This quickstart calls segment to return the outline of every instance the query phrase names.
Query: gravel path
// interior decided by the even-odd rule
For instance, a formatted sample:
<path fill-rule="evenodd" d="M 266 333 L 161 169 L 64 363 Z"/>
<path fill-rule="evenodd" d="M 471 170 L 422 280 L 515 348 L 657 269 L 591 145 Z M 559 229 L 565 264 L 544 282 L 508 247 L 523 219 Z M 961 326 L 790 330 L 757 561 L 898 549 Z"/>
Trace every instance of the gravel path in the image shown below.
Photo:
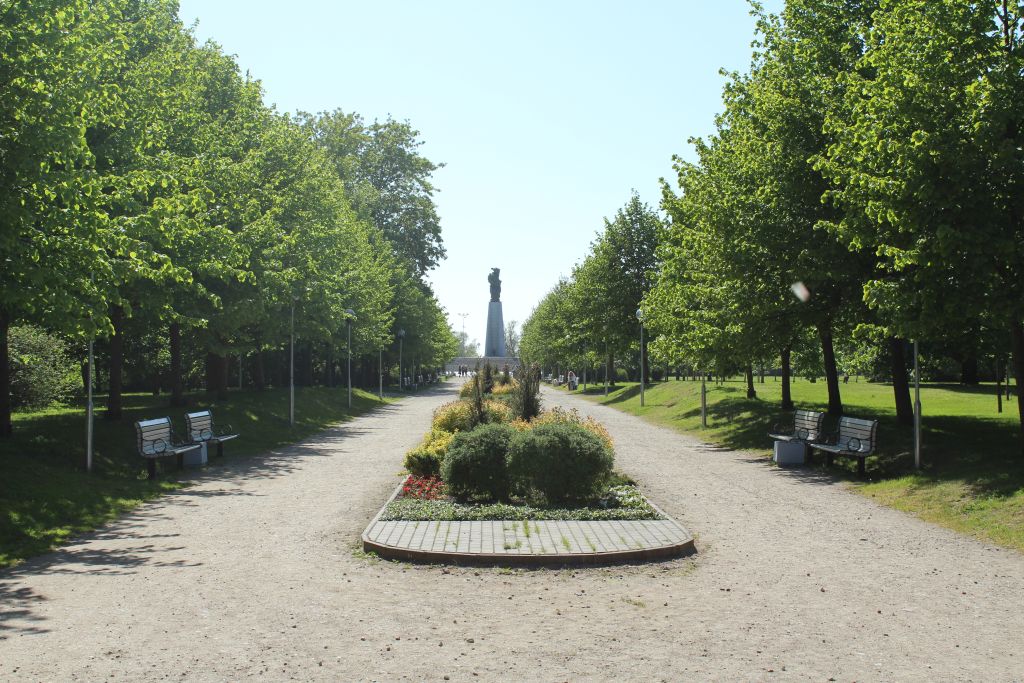
<path fill-rule="evenodd" d="M 872 503 L 810 472 L 774 470 L 761 459 L 712 448 L 619 412 L 562 394 L 546 393 L 546 401 L 576 407 L 604 421 L 618 444 L 618 467 L 635 476 L 652 499 L 697 535 L 698 556 L 669 563 L 595 569 L 515 571 L 410 566 L 360 557 L 358 535 L 398 480 L 403 452 L 427 429 L 431 410 L 454 395 L 451 386 L 368 415 L 281 452 L 216 469 L 192 487 L 148 505 L 94 534 L 0 576 L 0 680 L 399 680 L 830 680 L 1024 680 L 1024 555 L 980 543 Z"/>

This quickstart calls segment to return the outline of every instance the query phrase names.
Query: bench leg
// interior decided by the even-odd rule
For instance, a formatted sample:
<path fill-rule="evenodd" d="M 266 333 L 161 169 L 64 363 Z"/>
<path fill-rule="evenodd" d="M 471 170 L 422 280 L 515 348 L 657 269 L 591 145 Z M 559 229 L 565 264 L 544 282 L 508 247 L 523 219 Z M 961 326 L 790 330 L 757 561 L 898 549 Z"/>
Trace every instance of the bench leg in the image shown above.
<path fill-rule="evenodd" d="M 148 480 L 156 480 L 156 463 L 154 458 L 147 458 L 147 462 Z"/>
<path fill-rule="evenodd" d="M 183 470 L 184 466 L 183 461 L 183 453 L 178 453 L 177 455 L 178 467 L 179 470 Z"/>
<path fill-rule="evenodd" d="M 830 468 L 833 464 L 834 460 L 834 455 L 830 453 L 826 455 L 826 466 Z"/>
<path fill-rule="evenodd" d="M 217 455 L 218 457 L 223 458 L 224 453 L 223 450 L 223 442 L 218 441 L 217 446 Z"/>
<path fill-rule="evenodd" d="M 866 458 L 862 456 L 858 458 L 858 474 L 861 478 L 865 476 L 865 466 Z"/>

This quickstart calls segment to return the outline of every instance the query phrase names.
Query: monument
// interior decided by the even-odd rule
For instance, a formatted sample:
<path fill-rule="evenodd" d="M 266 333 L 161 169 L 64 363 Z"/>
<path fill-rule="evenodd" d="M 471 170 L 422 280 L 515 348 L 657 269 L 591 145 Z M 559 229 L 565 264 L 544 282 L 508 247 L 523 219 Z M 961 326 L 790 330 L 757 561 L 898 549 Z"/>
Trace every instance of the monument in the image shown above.
<path fill-rule="evenodd" d="M 488 281 L 490 285 L 490 297 L 483 355 L 479 357 L 455 357 L 445 365 L 448 371 L 455 372 L 460 368 L 467 367 L 472 370 L 486 363 L 501 370 L 507 367 L 511 370 L 515 370 L 519 365 L 519 359 L 514 357 L 508 357 L 505 342 L 505 334 L 502 307 L 500 297 L 501 291 L 500 268 L 493 268 L 488 276 Z"/>
<path fill-rule="evenodd" d="M 488 277 L 491 298 L 489 304 L 484 352 L 484 356 L 490 358 L 506 358 L 506 353 L 502 307 L 500 297 L 501 285 L 499 268 L 494 268 Z"/>

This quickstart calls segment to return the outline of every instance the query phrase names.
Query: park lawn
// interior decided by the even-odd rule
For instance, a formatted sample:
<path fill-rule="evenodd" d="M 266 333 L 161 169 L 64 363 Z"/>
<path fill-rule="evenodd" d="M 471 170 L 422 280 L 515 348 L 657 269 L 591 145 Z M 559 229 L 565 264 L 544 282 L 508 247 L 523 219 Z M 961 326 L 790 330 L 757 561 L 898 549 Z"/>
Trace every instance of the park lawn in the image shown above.
<path fill-rule="evenodd" d="M 1003 413 L 997 413 L 995 386 L 966 387 L 955 384 L 930 384 L 922 386 L 922 471 L 913 471 L 913 430 L 896 423 L 891 385 L 852 380 L 841 386 L 845 415 L 880 419 L 877 455 L 867 459 L 867 480 L 856 478 L 856 459 L 837 458 L 832 473 L 848 480 L 853 489 L 882 503 L 977 538 L 1024 551 L 1024 459 L 1021 455 L 1016 396 L 1003 404 Z M 755 386 L 759 398 L 748 401 L 743 380 L 736 377 L 720 385 L 707 382 L 708 428 L 700 427 L 700 382 L 668 380 L 647 388 L 644 408 L 639 405 L 639 384 L 619 383 L 605 398 L 602 385 L 589 385 L 588 398 L 729 448 L 752 450 L 770 456 L 772 441 L 766 436 L 774 424 L 790 422 L 792 418 L 779 409 L 781 384 L 770 377 Z M 798 408 L 826 410 L 828 393 L 824 381 L 814 383 L 801 379 L 792 384 L 792 397 Z"/>
<path fill-rule="evenodd" d="M 82 405 L 14 414 L 14 437 L 0 441 L 0 567 L 14 565 L 26 558 L 50 550 L 78 533 L 92 530 L 132 508 L 163 493 L 189 485 L 189 470 L 179 478 L 173 458 L 161 458 L 160 478 L 153 483 L 146 479 L 146 461 L 137 455 L 134 427 L 135 420 L 169 415 L 179 435 L 184 431 L 184 412 L 212 408 L 218 429 L 230 426 L 242 436 L 225 444 L 225 460 L 249 457 L 304 438 L 320 430 L 383 404 L 375 394 L 354 389 L 352 411 L 348 409 L 345 388 L 310 387 L 296 389 L 296 427 L 288 428 L 288 389 L 231 392 L 227 401 L 213 401 L 201 393 L 189 394 L 189 407 L 169 408 L 167 395 L 129 394 L 124 397 L 124 417 L 118 421 L 103 420 L 102 399 L 96 404 L 94 473 L 85 473 L 85 419 Z M 222 461 L 214 456 L 209 469 L 215 473 Z"/>

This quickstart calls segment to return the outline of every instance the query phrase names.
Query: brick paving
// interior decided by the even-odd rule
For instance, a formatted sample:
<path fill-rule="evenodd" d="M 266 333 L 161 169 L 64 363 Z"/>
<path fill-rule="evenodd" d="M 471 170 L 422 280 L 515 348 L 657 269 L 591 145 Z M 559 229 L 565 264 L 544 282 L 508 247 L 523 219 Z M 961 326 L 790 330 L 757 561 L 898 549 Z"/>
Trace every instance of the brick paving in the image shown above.
<path fill-rule="evenodd" d="M 364 549 L 374 551 L 385 556 L 405 559 L 456 560 L 474 556 L 496 562 L 535 556 L 544 560 L 593 561 L 608 558 L 623 560 L 650 557 L 653 551 L 663 556 L 684 554 L 693 550 L 693 537 L 672 519 L 633 521 L 372 521 L 363 534 Z"/>

